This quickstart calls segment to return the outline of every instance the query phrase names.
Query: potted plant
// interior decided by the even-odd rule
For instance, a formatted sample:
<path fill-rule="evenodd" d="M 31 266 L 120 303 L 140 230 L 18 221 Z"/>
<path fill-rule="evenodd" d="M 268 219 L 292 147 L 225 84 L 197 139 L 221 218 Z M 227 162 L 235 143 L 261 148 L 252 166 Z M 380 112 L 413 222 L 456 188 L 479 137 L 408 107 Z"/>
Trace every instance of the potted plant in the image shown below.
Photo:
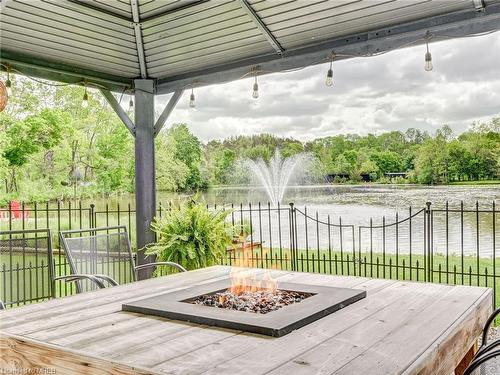
<path fill-rule="evenodd" d="M 158 261 L 172 261 L 180 264 L 189 270 L 215 265 L 225 254 L 227 247 L 231 245 L 234 233 L 240 229 L 225 219 L 231 214 L 231 210 L 208 210 L 205 205 L 198 203 L 195 197 L 166 212 L 162 218 L 155 218 L 152 227 L 157 237 L 157 242 L 146 249 L 146 255 L 155 254 Z"/>

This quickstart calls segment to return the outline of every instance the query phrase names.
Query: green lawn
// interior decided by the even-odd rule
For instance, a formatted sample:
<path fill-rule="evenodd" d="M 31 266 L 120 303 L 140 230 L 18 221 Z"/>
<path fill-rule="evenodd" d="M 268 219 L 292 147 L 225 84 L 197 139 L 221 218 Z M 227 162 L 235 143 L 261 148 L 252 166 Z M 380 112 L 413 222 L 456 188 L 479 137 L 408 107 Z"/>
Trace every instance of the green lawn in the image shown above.
<path fill-rule="evenodd" d="M 500 180 L 480 180 L 478 181 L 462 181 L 452 182 L 448 184 L 450 185 L 500 185 Z"/>

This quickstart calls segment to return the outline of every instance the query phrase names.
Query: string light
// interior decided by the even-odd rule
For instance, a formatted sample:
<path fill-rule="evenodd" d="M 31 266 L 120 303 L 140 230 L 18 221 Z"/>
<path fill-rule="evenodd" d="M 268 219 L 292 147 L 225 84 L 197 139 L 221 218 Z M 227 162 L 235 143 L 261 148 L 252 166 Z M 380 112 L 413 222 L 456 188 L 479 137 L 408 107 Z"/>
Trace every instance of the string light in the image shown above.
<path fill-rule="evenodd" d="M 82 108 L 87 108 L 89 104 L 88 101 L 88 95 L 87 88 L 85 85 L 85 89 L 82 101 Z"/>
<path fill-rule="evenodd" d="M 257 99 L 259 96 L 259 90 L 257 78 L 257 74 L 255 74 L 255 80 L 253 85 L 252 98 Z"/>
<path fill-rule="evenodd" d="M 7 94 L 9 97 L 12 96 L 12 85 L 9 74 L 9 70 L 7 70 L 7 80 L 5 82 L 5 86 L 7 90 Z"/>
<path fill-rule="evenodd" d="M 189 105 L 191 108 L 195 108 L 196 107 L 195 100 L 194 90 L 193 87 L 190 95 L 190 100 Z"/>
<path fill-rule="evenodd" d="M 330 87 L 331 86 L 333 85 L 333 72 L 332 65 L 333 61 L 330 61 L 330 65 L 328 70 L 327 73 L 326 79 L 325 81 L 325 85 Z"/>
<path fill-rule="evenodd" d="M 425 65 L 424 67 L 425 71 L 432 71 L 433 69 L 432 56 L 430 52 L 429 51 L 429 42 L 430 36 L 429 31 L 426 36 L 426 46 L 425 61 Z"/>

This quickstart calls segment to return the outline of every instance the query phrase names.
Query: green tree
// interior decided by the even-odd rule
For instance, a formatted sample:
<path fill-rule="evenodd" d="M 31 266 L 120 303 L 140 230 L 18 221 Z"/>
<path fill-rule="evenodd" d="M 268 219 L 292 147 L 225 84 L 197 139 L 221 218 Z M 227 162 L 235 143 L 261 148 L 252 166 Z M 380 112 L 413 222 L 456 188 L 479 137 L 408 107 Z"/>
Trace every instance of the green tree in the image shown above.
<path fill-rule="evenodd" d="M 6 159 L 11 170 L 10 177 L 11 175 L 10 184 L 8 184 L 8 191 L 18 191 L 16 170 L 28 162 L 30 156 L 42 150 L 48 150 L 60 143 L 68 121 L 67 117 L 61 111 L 44 109 L 40 114 L 28 116 L 23 120 L 13 121 L 6 132 L 8 140 L 8 145 L 3 152 L 3 157 Z"/>
<path fill-rule="evenodd" d="M 167 191 L 181 191 L 186 189 L 187 181 L 190 171 L 186 164 L 176 157 L 178 145 L 173 137 L 166 136 L 165 133 L 161 133 L 156 139 L 156 181 L 158 190 Z"/>
<path fill-rule="evenodd" d="M 186 124 L 174 124 L 167 132 L 167 136 L 175 141 L 175 158 L 179 160 L 185 164 L 189 171 L 186 181 L 185 187 L 191 190 L 195 190 L 206 187 L 206 181 L 203 181 L 201 175 L 202 150 L 201 143 L 189 130 Z"/>
<path fill-rule="evenodd" d="M 403 163 L 402 159 L 400 155 L 392 151 L 382 151 L 371 154 L 371 159 L 377 166 L 381 178 L 386 173 L 397 172 L 401 172 L 403 168 Z"/>
<path fill-rule="evenodd" d="M 415 172 L 418 182 L 426 184 L 431 184 L 444 183 L 448 182 L 448 153 L 445 140 L 436 138 L 425 142 L 419 150 L 415 163 Z"/>

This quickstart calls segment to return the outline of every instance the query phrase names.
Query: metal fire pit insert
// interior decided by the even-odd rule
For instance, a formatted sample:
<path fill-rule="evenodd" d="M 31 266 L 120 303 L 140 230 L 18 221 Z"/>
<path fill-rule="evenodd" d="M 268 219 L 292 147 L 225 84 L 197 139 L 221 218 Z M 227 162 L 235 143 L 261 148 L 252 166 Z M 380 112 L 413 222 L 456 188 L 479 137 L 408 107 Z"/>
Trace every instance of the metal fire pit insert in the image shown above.
<path fill-rule="evenodd" d="M 233 310 L 189 303 L 192 299 L 205 294 L 211 294 L 225 290 L 230 287 L 230 279 L 219 281 L 195 286 L 175 292 L 166 293 L 145 299 L 139 300 L 122 305 L 122 310 L 132 312 L 163 317 L 173 319 L 267 335 L 276 337 L 280 337 L 332 313 L 361 299 L 366 297 L 366 291 L 361 290 L 280 282 L 278 289 L 311 293 L 315 295 L 266 314 Z"/>

